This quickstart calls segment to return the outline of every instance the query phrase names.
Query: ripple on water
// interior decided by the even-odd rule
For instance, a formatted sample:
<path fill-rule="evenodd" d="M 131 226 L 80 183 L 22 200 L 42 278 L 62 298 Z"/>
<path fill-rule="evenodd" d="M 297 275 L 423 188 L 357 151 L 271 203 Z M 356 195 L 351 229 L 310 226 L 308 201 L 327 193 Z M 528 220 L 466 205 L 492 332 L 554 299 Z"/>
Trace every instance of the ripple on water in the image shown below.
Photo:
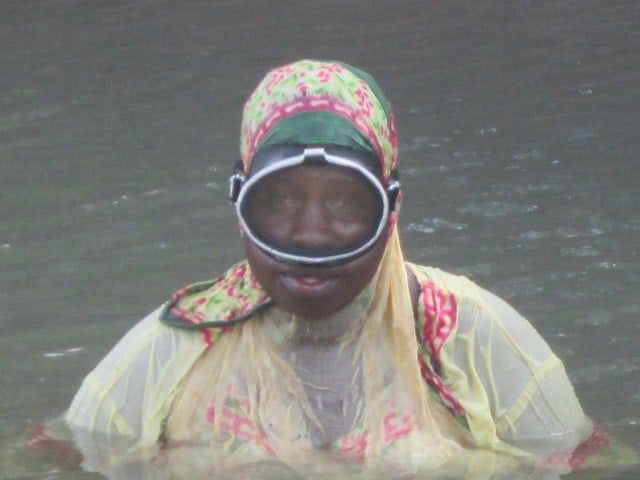
<path fill-rule="evenodd" d="M 53 358 L 64 357 L 84 351 L 84 347 L 71 347 L 66 349 L 57 351 L 43 353 L 43 357 L 49 358 Z"/>
<path fill-rule="evenodd" d="M 545 238 L 545 233 L 541 231 L 528 231 L 519 235 L 519 238 L 523 240 L 539 240 Z"/>
<path fill-rule="evenodd" d="M 597 227 L 581 230 L 571 227 L 559 227 L 554 231 L 556 235 L 562 238 L 566 239 L 587 238 L 591 238 L 598 237 L 610 231 L 610 227 L 605 227 L 601 228 Z"/>
<path fill-rule="evenodd" d="M 129 199 L 128 195 L 122 195 L 117 198 L 111 201 L 111 204 L 116 205 L 118 205 L 125 202 Z"/>
<path fill-rule="evenodd" d="M 590 364 L 574 370 L 570 373 L 570 378 L 573 384 L 586 383 L 591 383 L 600 382 L 602 378 L 611 375 L 615 375 L 617 371 L 616 365 L 611 363 L 607 363 L 605 364 Z"/>
<path fill-rule="evenodd" d="M 600 255 L 600 252 L 590 245 L 585 245 L 578 247 L 564 248 L 561 250 L 563 254 L 575 257 L 583 258 L 584 257 L 594 257 Z"/>
<path fill-rule="evenodd" d="M 422 150 L 425 145 L 427 145 L 432 148 L 436 148 L 440 147 L 441 143 L 437 142 L 432 142 L 429 138 L 425 137 L 414 137 L 411 141 L 405 142 L 403 146 L 400 149 L 401 152 L 409 152 Z"/>
<path fill-rule="evenodd" d="M 430 234 L 438 230 L 460 231 L 469 228 L 467 224 L 450 221 L 445 219 L 436 217 L 434 218 L 425 217 L 421 222 L 409 224 L 406 228 L 407 231 L 417 231 L 423 233 Z"/>
<path fill-rule="evenodd" d="M 629 231 L 640 232 L 640 218 L 636 218 L 638 219 L 633 219 L 626 223 L 623 227 L 624 229 Z"/>
<path fill-rule="evenodd" d="M 489 219 L 495 219 L 501 217 L 530 213 L 539 209 L 538 205 L 534 204 L 524 204 L 512 202 L 505 202 L 491 201 L 493 202 L 475 203 L 468 203 L 457 209 L 459 213 L 472 215 L 482 217 Z"/>
<path fill-rule="evenodd" d="M 492 126 L 485 127 L 483 127 L 478 129 L 473 132 L 483 136 L 486 135 L 497 135 L 498 131 L 497 127 Z"/>
<path fill-rule="evenodd" d="M 543 157 L 545 153 L 542 150 L 533 148 L 535 149 L 529 150 L 531 151 L 516 154 L 512 155 L 512 159 L 515 160 L 519 161 L 529 159 L 539 159 Z"/>
<path fill-rule="evenodd" d="M 588 265 L 587 268 L 602 270 L 611 270 L 617 268 L 618 264 L 614 262 L 604 261 L 600 262 L 598 262 L 592 265 Z"/>
<path fill-rule="evenodd" d="M 555 230 L 556 234 L 561 237 L 567 239 L 571 239 L 576 238 L 580 236 L 580 232 L 576 229 L 571 227 L 560 227 Z"/>
<path fill-rule="evenodd" d="M 580 322 L 587 325 L 594 326 L 601 326 L 606 325 L 611 323 L 611 319 L 612 315 L 610 311 L 604 310 L 600 310 L 592 309 L 587 313 L 585 314 L 584 319 Z"/>
<path fill-rule="evenodd" d="M 28 123 L 39 120 L 44 119 L 62 112 L 63 111 L 62 107 L 56 106 L 52 107 L 47 107 L 24 112 L 16 113 L 6 116 L 0 118 L 0 131 L 5 132 L 14 129 L 21 128 Z"/>

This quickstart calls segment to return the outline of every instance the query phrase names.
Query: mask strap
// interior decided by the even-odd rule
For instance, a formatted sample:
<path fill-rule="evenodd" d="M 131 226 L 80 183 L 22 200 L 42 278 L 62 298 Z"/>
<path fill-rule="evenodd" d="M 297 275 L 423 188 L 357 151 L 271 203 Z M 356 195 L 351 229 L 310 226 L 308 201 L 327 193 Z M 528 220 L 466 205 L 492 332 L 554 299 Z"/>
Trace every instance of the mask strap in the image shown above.
<path fill-rule="evenodd" d="M 231 204 L 235 204 L 238 198 L 240 191 L 242 187 L 246 181 L 246 177 L 244 173 L 244 165 L 240 159 L 236 164 L 234 169 L 235 173 L 229 178 L 229 201 Z"/>

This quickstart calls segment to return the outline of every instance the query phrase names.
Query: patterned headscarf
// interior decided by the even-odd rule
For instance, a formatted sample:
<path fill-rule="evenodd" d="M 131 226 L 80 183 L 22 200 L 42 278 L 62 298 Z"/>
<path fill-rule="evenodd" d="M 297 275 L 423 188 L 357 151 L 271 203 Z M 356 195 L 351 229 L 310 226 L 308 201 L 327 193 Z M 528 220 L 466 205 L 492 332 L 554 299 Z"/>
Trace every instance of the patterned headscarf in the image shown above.
<path fill-rule="evenodd" d="M 381 168 L 385 183 L 397 162 L 397 137 L 394 118 L 390 104 L 374 80 L 369 74 L 344 63 L 309 60 L 303 60 L 272 70 L 266 75 L 248 99 L 244 108 L 241 129 L 240 150 L 245 172 L 248 172 L 253 157 L 260 149 L 276 144 L 312 145 L 322 144 L 364 149 L 374 152 L 380 160 Z"/>

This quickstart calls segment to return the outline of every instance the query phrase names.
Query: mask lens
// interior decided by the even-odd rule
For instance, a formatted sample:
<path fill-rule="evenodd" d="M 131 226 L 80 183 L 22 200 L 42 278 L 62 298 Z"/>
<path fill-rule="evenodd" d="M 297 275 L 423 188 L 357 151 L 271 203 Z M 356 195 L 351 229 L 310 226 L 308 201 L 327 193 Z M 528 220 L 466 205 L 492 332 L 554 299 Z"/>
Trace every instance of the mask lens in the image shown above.
<path fill-rule="evenodd" d="M 343 254 L 354 251 L 369 241 L 377 233 L 383 213 L 383 202 L 380 192 L 369 179 L 357 170 L 335 165 L 311 165 L 305 164 L 281 169 L 266 175 L 248 187 L 240 207 L 240 211 L 247 227 L 257 239 L 277 251 L 289 254 L 316 258 Z"/>

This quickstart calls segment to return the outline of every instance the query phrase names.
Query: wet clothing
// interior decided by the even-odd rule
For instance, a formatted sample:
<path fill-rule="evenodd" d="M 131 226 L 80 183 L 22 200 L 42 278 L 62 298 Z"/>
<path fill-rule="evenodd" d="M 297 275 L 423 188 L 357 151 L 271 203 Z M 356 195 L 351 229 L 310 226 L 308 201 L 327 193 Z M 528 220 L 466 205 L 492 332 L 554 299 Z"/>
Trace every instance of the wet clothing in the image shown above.
<path fill-rule="evenodd" d="M 172 301 L 155 311 L 132 329 L 85 380 L 67 413 L 66 421 L 74 426 L 111 436 L 136 438 L 136 449 L 154 447 L 162 437 L 169 445 L 183 442 L 212 444 L 220 455 L 257 459 L 279 456 L 279 449 L 288 449 L 273 423 L 286 412 L 295 435 L 285 437 L 304 451 L 316 450 L 302 407 L 294 413 L 276 406 L 277 415 L 262 409 L 256 397 L 266 396 L 249 383 L 253 359 L 244 355 L 252 348 L 270 344 L 281 345 L 289 325 L 283 320 L 287 315 L 272 304 L 252 276 L 246 262 L 241 262 L 214 281 L 192 285 L 175 293 Z M 504 302 L 463 277 L 454 276 L 433 268 L 410 265 L 420 285 L 419 313 L 414 325 L 415 356 L 411 358 L 420 373 L 440 439 L 449 448 L 437 454 L 443 458 L 460 448 L 483 448 L 544 460 L 563 453 L 566 462 L 593 433 L 593 425 L 581 409 L 561 363 L 529 323 Z M 401 375 L 385 379 L 385 392 L 372 402 L 385 407 L 378 417 L 383 433 L 379 448 L 390 455 L 423 455 L 423 446 L 431 443 L 424 432 L 432 433 L 432 425 L 422 428 L 411 408 L 402 399 Z M 364 461 L 370 447 L 371 429 L 360 405 L 348 431 L 325 447 L 350 460 Z M 355 318 L 370 308 L 369 299 L 360 295 L 346 311 Z M 216 405 L 212 386 L 223 388 L 229 389 L 221 407 Z M 358 404 L 364 395 L 360 386 L 348 392 Z M 392 360 L 380 360 L 386 371 L 394 371 Z M 355 323 L 354 338 L 362 334 L 362 321 Z M 221 376 L 225 367 L 233 376 Z M 218 428 L 213 428 L 216 417 L 220 420 Z"/>

